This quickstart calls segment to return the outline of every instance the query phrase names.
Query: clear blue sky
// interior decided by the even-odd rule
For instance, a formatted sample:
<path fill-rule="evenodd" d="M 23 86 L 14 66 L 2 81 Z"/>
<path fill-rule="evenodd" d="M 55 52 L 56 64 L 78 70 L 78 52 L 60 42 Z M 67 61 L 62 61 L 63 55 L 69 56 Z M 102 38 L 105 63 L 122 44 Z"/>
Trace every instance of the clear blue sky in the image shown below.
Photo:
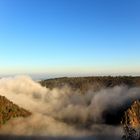
<path fill-rule="evenodd" d="M 0 75 L 5 74 L 46 74 L 55 76 L 76 75 L 109 75 L 113 74 L 140 75 L 140 0 L 0 0 Z"/>

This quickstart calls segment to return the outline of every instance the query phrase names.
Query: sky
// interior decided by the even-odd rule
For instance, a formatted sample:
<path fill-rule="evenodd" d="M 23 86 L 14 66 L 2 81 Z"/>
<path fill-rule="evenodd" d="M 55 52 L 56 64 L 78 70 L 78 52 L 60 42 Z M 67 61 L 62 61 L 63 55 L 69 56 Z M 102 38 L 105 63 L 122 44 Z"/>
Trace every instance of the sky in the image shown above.
<path fill-rule="evenodd" d="M 140 0 L 0 0 L 0 75 L 4 75 L 27 74 L 50 77 L 66 76 L 110 75 L 140 75 L 140 7 Z"/>

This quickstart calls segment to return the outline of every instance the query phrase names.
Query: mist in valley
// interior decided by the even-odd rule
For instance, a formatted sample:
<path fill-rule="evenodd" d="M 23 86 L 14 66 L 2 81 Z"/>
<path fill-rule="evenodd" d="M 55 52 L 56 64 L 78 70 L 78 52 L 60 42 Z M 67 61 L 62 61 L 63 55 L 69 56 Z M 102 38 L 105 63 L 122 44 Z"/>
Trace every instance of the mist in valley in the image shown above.
<path fill-rule="evenodd" d="M 0 95 L 4 96 L 16 104 L 30 111 L 33 114 L 29 117 L 25 118 L 14 118 L 9 121 L 1 127 L 0 133 L 2 136 L 6 135 L 10 135 L 18 137 L 23 136 L 28 139 L 29 136 L 36 137 L 40 136 L 42 138 L 46 137 L 57 138 L 81 138 L 91 138 L 91 136 L 99 138 L 101 137 L 114 138 L 120 139 L 123 134 L 122 126 L 118 125 L 109 124 L 107 120 L 106 113 L 110 114 L 114 113 L 120 109 L 126 107 L 134 100 L 140 98 L 140 88 L 130 88 L 126 86 L 116 86 L 112 88 L 102 88 L 98 91 L 94 91 L 93 88 L 87 90 L 87 91 L 84 95 L 77 90 L 73 90 L 70 86 L 65 85 L 61 88 L 56 88 L 50 89 L 41 86 L 38 82 L 34 81 L 28 76 L 18 76 L 14 77 L 4 78 L 0 79 Z"/>

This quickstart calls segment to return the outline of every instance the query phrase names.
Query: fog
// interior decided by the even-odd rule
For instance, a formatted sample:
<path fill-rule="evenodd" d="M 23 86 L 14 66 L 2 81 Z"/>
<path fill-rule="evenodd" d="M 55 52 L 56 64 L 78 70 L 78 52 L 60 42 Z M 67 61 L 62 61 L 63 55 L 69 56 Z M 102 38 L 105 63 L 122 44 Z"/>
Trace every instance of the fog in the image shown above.
<path fill-rule="evenodd" d="M 25 118 L 17 118 L 12 119 L 0 128 L 0 134 L 6 135 L 27 136 L 47 136 L 58 137 L 56 136 L 62 137 L 66 136 L 83 137 L 101 135 L 117 135 L 122 136 L 122 130 L 120 126 L 113 126 L 105 124 L 104 112 L 113 110 L 121 107 L 129 103 L 130 100 L 134 100 L 140 97 L 140 88 L 134 87 L 136 88 L 129 88 L 126 86 L 118 86 L 111 88 L 102 89 L 96 92 L 90 89 L 84 94 L 82 94 L 77 90 L 72 90 L 71 87 L 65 86 L 62 88 L 55 88 L 51 90 L 41 86 L 40 84 L 34 81 L 28 76 L 18 76 L 14 77 L 4 78 L 0 79 L 0 95 L 3 95 L 16 104 L 32 112 L 32 116 Z"/>

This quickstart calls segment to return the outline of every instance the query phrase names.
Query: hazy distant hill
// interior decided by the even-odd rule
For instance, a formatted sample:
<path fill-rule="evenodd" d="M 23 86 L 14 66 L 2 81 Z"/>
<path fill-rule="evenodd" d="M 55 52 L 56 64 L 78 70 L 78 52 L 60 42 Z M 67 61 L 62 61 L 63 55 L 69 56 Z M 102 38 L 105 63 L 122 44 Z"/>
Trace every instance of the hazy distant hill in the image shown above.
<path fill-rule="evenodd" d="M 44 86 L 51 89 L 55 87 L 64 87 L 62 86 L 67 85 L 74 89 L 78 89 L 83 92 L 88 90 L 90 88 L 94 88 L 95 90 L 105 87 L 113 87 L 117 85 L 126 85 L 130 87 L 140 86 L 140 77 L 123 76 L 121 78 L 120 76 L 118 77 L 104 76 L 106 77 L 73 77 L 67 78 L 69 77 L 57 78 L 53 79 L 43 80 L 40 82 L 42 86 Z"/>
<path fill-rule="evenodd" d="M 14 102 L 9 101 L 6 97 L 2 96 L 0 96 L 0 125 L 4 124 L 5 123 L 12 118 L 19 117 L 26 117 L 30 115 L 32 114 L 28 111 L 22 108 L 21 108 L 13 103 Z"/>
<path fill-rule="evenodd" d="M 67 77 L 59 78 L 44 80 L 40 82 L 42 86 L 44 86 L 51 89 L 56 87 L 60 88 L 64 86 L 64 85 L 68 85 L 69 86 L 73 89 L 77 89 L 81 91 L 81 93 L 86 93 L 86 91 L 90 89 L 97 90 L 101 89 L 102 88 L 107 88 L 122 85 L 126 85 L 129 87 L 140 87 L 140 77 L 122 76 L 114 77 L 108 76 L 104 76 L 106 77 L 73 77 L 69 78 Z M 124 113 L 131 105 L 131 102 L 133 102 L 133 100 L 129 102 L 123 102 L 125 103 L 121 106 L 117 108 L 115 108 L 111 110 L 105 110 L 104 113 L 105 123 L 110 124 L 120 124 L 120 122 L 123 117 L 122 117 Z M 134 114 L 131 118 L 135 119 Z M 129 117 L 130 117 L 130 114 L 126 116 Z"/>

